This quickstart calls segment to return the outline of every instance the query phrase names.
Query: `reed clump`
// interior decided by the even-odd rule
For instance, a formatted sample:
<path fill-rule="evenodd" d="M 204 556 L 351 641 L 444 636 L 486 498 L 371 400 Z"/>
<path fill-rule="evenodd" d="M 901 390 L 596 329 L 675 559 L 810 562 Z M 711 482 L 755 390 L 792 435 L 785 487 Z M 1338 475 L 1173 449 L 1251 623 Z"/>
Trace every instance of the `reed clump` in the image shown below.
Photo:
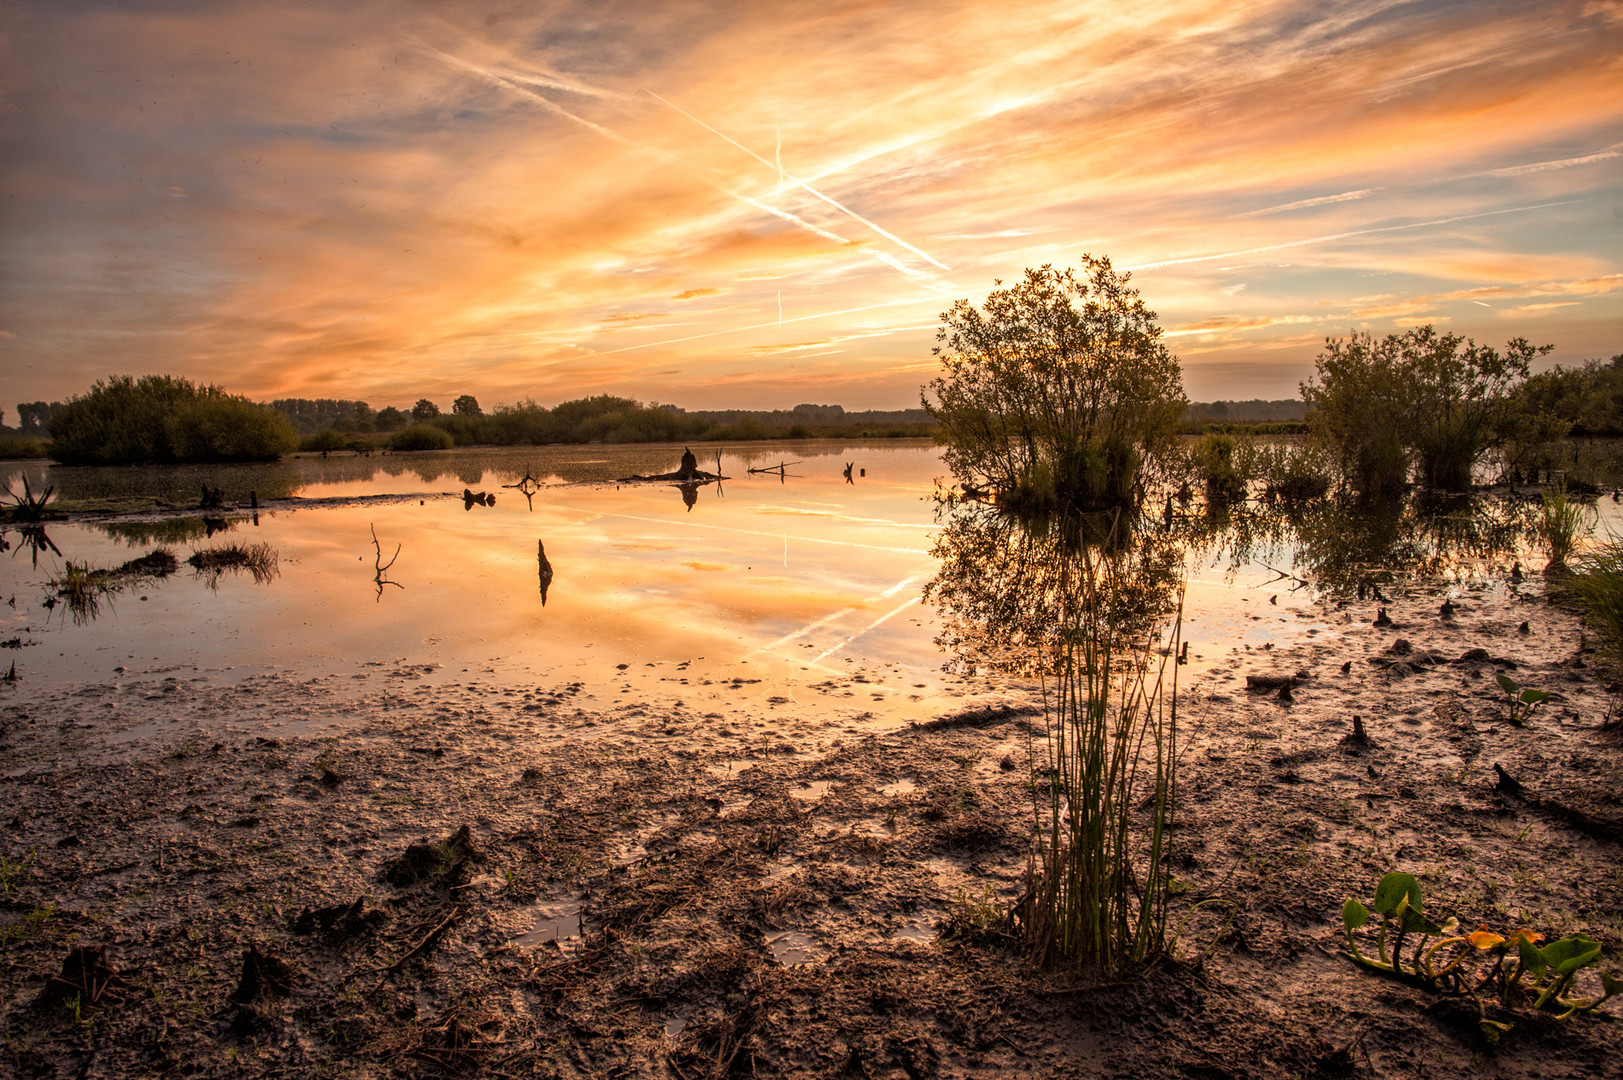
<path fill-rule="evenodd" d="M 1166 950 L 1169 833 L 1176 802 L 1176 662 L 1181 636 L 1181 602 L 1166 632 L 1136 637 L 1124 635 L 1111 619 L 1109 597 L 1124 589 L 1133 570 L 1130 558 L 1094 555 L 1078 563 L 1083 604 L 1079 604 L 1046 706 L 1046 762 L 1047 785 L 1035 785 L 1036 842 L 1028 869 L 1027 894 L 1014 914 L 1027 950 L 1040 966 L 1076 970 L 1116 971 L 1152 960 Z"/>
<path fill-rule="evenodd" d="M 249 544 L 234 542 L 213 548 L 197 550 L 186 561 L 200 574 L 209 577 L 213 583 L 226 571 L 248 572 L 256 583 L 267 584 L 279 574 L 278 553 L 265 542 Z"/>
<path fill-rule="evenodd" d="M 1564 484 L 1543 493 L 1535 528 L 1547 551 L 1550 568 L 1565 568 L 1581 534 L 1586 531 L 1589 508 L 1579 499 L 1571 495 Z"/>

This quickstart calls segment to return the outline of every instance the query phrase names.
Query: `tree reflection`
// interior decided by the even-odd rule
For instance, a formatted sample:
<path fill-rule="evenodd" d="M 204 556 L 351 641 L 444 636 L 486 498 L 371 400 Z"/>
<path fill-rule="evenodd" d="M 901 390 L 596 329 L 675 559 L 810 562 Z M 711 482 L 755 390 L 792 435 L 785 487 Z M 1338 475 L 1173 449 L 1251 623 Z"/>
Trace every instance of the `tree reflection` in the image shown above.
<path fill-rule="evenodd" d="M 1191 553 L 1215 566 L 1226 564 L 1230 573 L 1247 564 L 1267 566 L 1334 597 L 1358 593 L 1361 586 L 1441 578 L 1516 556 L 1533 529 L 1534 503 L 1512 495 L 1418 495 L 1398 500 L 1320 499 L 1297 505 L 1250 504 L 1221 513 L 1179 518 L 1171 528 L 1189 547 Z"/>
<path fill-rule="evenodd" d="M 1174 611 L 1176 587 L 1182 571 L 1182 547 L 1170 533 L 1144 528 L 1125 514 L 1058 514 L 1041 517 L 1015 517 L 988 503 L 970 502 L 943 509 L 946 518 L 933 550 L 941 568 L 924 595 L 941 610 L 942 628 L 936 642 L 951 652 L 948 668 L 971 675 L 981 668 L 1026 674 L 1051 671 L 1063 652 L 1069 631 L 1090 619 L 1140 643 Z"/>
<path fill-rule="evenodd" d="M 1423 582 L 1503 565 L 1525 549 L 1533 528 L 1535 504 L 1513 495 L 1420 496 L 1385 502 L 1325 498 L 1294 504 L 1247 502 L 1239 504 L 1161 508 L 1147 515 L 1019 517 L 986 502 L 941 503 L 942 528 L 933 550 L 941 566 L 924 597 L 940 609 L 942 627 L 936 642 L 949 652 L 948 669 L 967 674 L 985 669 L 1026 674 L 1051 671 L 1071 629 L 1090 619 L 1112 627 L 1124 640 L 1144 641 L 1175 610 L 1177 585 L 1186 567 L 1196 560 L 1234 575 L 1247 568 L 1263 567 L 1330 598 L 1360 594 L 1364 587 Z"/>

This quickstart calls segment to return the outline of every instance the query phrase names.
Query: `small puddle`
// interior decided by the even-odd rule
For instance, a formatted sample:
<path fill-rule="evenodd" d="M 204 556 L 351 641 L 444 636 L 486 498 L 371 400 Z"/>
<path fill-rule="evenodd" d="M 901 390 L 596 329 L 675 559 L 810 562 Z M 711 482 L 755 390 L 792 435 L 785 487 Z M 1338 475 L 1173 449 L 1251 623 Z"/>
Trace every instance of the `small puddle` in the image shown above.
<path fill-rule="evenodd" d="M 910 779 L 902 778 L 880 788 L 880 793 L 888 797 L 894 797 L 911 795 L 919 789 L 916 782 Z"/>
<path fill-rule="evenodd" d="M 771 951 L 774 960 L 783 966 L 799 966 L 811 963 L 816 950 L 813 939 L 808 934 L 798 931 L 784 931 L 766 936 L 766 943 Z"/>
<path fill-rule="evenodd" d="M 821 799 L 831 790 L 834 785 L 832 781 L 802 781 L 800 785 L 790 791 L 791 797 L 802 801 L 816 801 Z"/>
<path fill-rule="evenodd" d="M 533 929 L 512 939 L 514 944 L 524 947 L 534 947 L 550 942 L 559 942 L 581 936 L 581 925 L 579 899 L 563 906 L 539 906 L 533 909 Z"/>
<path fill-rule="evenodd" d="M 685 1007 L 667 1019 L 664 1024 L 664 1030 L 667 1037 L 673 1038 L 681 1033 L 688 1026 L 693 1011 L 692 1007 Z"/>
<path fill-rule="evenodd" d="M 727 759 L 704 767 L 705 771 L 710 775 L 718 778 L 725 779 L 735 776 L 755 766 L 755 762 L 748 759 Z"/>
<path fill-rule="evenodd" d="M 926 925 L 918 919 L 908 919 L 903 924 L 888 935 L 888 940 L 895 941 L 905 941 L 928 942 L 935 940 L 937 933 L 934 927 Z"/>

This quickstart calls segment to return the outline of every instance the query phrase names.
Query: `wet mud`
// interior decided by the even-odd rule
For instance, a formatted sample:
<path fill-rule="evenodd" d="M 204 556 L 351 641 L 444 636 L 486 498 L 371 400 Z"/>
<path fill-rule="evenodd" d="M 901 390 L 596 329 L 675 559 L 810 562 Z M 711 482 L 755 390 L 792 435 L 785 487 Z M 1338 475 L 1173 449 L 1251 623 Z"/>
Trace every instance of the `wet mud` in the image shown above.
<path fill-rule="evenodd" d="M 1045 732 L 1037 694 L 893 729 L 799 731 L 786 711 L 765 726 L 669 701 L 587 710 L 572 687 L 503 688 L 427 681 L 405 666 L 387 686 L 338 696 L 326 681 L 262 676 L 232 684 L 156 671 L 68 689 L 10 690 L 0 701 L 0 1074 L 20 1076 L 1052 1077 L 1608 1076 L 1623 1058 L 1616 1002 L 1595 1018 L 1524 1016 L 1496 1049 L 1482 1041 L 1474 1010 L 1358 969 L 1343 954 L 1340 906 L 1394 868 L 1420 876 L 1429 909 L 1474 926 L 1586 932 L 1604 944 L 1614 972 L 1623 956 L 1623 730 L 1608 724 L 1614 688 L 1573 615 L 1534 582 L 1454 586 L 1446 619 L 1438 592 L 1387 598 L 1388 627 L 1375 627 L 1376 603 L 1325 604 L 1315 617 L 1329 629 L 1283 647 L 1244 649 L 1181 687 L 1174 956 L 1137 976 L 1105 980 L 1032 970 L 1013 943 L 970 930 L 1019 897 L 1030 846 L 1034 752 Z M 1520 724 L 1510 722 L 1497 671 L 1552 695 Z"/>

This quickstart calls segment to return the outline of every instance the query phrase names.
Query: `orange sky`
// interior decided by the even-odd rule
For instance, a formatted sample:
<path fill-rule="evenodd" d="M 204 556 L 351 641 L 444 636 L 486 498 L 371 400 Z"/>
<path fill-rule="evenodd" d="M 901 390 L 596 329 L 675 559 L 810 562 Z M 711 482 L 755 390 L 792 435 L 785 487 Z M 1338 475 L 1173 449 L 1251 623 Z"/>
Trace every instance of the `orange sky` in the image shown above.
<path fill-rule="evenodd" d="M 861 409 L 916 406 L 940 312 L 1029 266 L 1102 254 L 1133 273 L 1198 399 L 1293 396 L 1325 337 L 1430 323 L 1495 344 L 1526 335 L 1565 363 L 1623 353 L 1623 3 L 1084 3 L 718 3 L 335 0 L 323 3 L 32 1 L 0 9 L 0 405 L 67 397 L 107 374 L 180 373 L 256 397 L 341 396 L 397 405 L 473 392 L 484 405 L 611 392 L 693 408 L 830 402 Z"/>

